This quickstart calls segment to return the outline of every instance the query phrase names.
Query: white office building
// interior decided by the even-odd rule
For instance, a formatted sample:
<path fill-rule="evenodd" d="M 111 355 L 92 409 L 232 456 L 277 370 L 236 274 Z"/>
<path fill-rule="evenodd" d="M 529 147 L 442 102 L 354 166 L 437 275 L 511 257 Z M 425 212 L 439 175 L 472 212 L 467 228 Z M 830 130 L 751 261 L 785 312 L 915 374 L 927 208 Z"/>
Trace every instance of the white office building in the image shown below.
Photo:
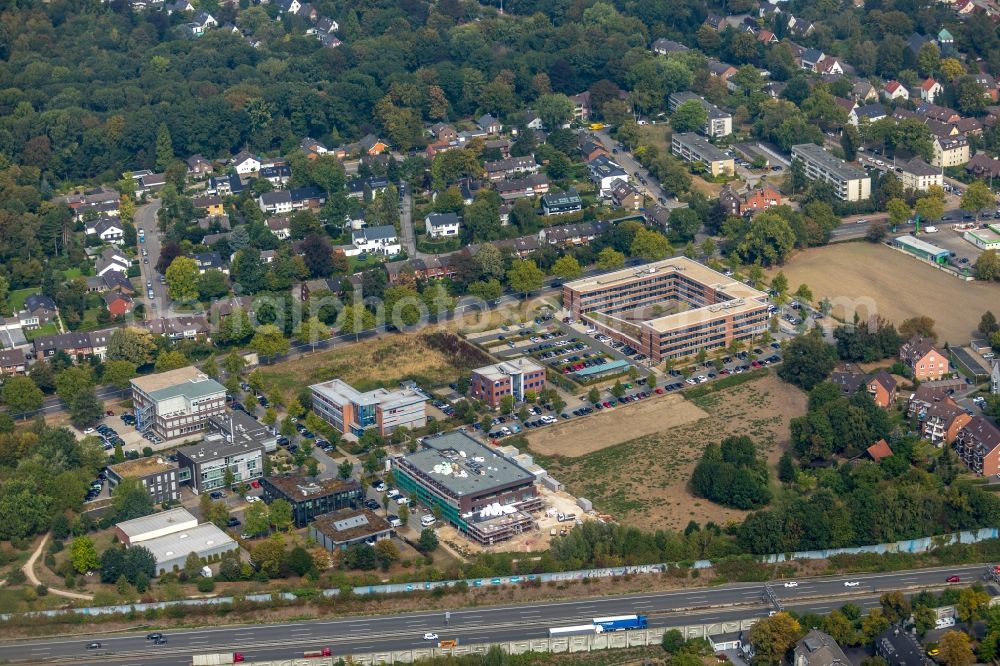
<path fill-rule="evenodd" d="M 815 144 L 809 143 L 792 146 L 792 157 L 801 161 L 804 165 L 806 177 L 810 180 L 824 180 L 832 185 L 836 196 L 843 201 L 858 201 L 869 198 L 871 194 L 871 178 L 862 170 L 851 166 L 844 161 L 837 158 Z"/>

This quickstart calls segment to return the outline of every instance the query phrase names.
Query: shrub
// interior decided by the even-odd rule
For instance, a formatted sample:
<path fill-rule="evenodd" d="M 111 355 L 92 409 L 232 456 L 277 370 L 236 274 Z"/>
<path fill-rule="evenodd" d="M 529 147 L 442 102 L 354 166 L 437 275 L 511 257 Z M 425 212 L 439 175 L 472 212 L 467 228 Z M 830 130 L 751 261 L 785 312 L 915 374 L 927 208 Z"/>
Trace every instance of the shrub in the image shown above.
<path fill-rule="evenodd" d="M 214 580 L 211 578 L 200 578 L 197 582 L 197 588 L 199 592 L 206 593 L 212 592 L 214 590 L 215 586 Z"/>

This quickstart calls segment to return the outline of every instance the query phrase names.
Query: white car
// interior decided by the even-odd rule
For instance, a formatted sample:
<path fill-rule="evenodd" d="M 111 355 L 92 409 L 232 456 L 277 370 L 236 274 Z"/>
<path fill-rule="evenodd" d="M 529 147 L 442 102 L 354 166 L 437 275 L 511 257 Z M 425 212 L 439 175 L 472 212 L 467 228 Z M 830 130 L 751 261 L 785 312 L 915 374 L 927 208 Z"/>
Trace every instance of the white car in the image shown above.
<path fill-rule="evenodd" d="M 798 587 L 798 583 L 795 581 L 789 581 L 784 583 L 784 587 L 787 588 L 793 588 Z"/>
<path fill-rule="evenodd" d="M 93 428 L 87 428 L 84 430 L 84 434 L 93 434 L 95 431 L 95 429 Z"/>
<path fill-rule="evenodd" d="M 698 383 L 702 383 L 708 381 L 708 378 L 704 375 L 700 375 L 696 378 Z"/>
<path fill-rule="evenodd" d="M 845 581 L 843 586 L 851 588 L 860 586 L 860 582 L 858 581 Z"/>
<path fill-rule="evenodd" d="M 258 502 L 262 501 L 260 497 L 247 495 L 245 498 L 248 503 L 251 503 Z"/>
<path fill-rule="evenodd" d="M 438 640 L 439 636 L 435 633 L 430 632 L 423 634 L 423 640 L 434 641 Z"/>

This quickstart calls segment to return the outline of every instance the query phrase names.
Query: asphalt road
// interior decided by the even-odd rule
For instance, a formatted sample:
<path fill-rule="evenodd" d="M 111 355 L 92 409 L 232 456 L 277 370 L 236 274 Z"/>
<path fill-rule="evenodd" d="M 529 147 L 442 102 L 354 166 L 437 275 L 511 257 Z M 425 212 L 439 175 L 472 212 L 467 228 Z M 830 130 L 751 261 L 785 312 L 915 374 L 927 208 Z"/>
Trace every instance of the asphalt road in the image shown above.
<path fill-rule="evenodd" d="M 547 637 L 548 628 L 578 624 L 595 617 L 630 613 L 647 614 L 651 628 L 703 624 L 765 616 L 775 607 L 765 601 L 763 584 L 743 583 L 680 591 L 506 606 L 464 608 L 451 611 L 447 624 L 444 612 L 422 612 L 391 616 L 362 616 L 333 620 L 167 631 L 168 644 L 156 646 L 145 639 L 145 632 L 110 636 L 96 635 L 28 641 L 6 642 L 0 645 L 0 660 L 38 664 L 58 660 L 64 663 L 97 663 L 160 665 L 186 663 L 183 658 L 192 654 L 235 651 L 243 652 L 248 661 L 296 657 L 303 651 L 331 647 L 334 655 L 414 648 L 428 645 L 422 638 L 424 632 L 435 632 L 443 639 L 458 639 L 465 644 Z M 948 576 L 959 574 L 964 584 L 982 578 L 984 564 L 923 570 L 803 579 L 794 587 L 785 587 L 786 581 L 771 582 L 774 593 L 786 610 L 825 613 L 849 601 L 865 608 L 878 605 L 878 595 L 889 590 L 943 586 Z M 102 643 L 102 650 L 86 650 L 87 644 L 96 639 Z M 847 581 L 858 581 L 859 586 L 845 587 Z"/>
<path fill-rule="evenodd" d="M 159 313 L 166 313 L 168 302 L 166 285 L 160 283 L 159 276 L 155 268 L 160 256 L 161 238 L 157 223 L 157 212 L 161 205 L 160 199 L 155 199 L 150 203 L 137 209 L 135 218 L 137 230 L 144 229 L 144 243 L 138 243 L 140 256 L 142 276 L 142 297 L 146 310 L 146 317 L 150 319 L 167 315 Z M 147 285 L 151 281 L 155 298 L 151 302 L 148 296 L 148 290 Z M 148 257 L 141 256 L 142 249 L 147 249 Z M 147 258 L 149 263 L 143 262 Z"/>

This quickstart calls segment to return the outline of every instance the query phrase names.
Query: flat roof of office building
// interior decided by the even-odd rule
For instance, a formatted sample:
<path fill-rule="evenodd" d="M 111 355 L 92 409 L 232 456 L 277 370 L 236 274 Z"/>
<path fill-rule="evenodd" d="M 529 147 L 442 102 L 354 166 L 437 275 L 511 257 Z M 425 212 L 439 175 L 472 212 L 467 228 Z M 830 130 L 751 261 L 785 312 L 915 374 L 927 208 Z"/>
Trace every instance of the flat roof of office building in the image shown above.
<path fill-rule="evenodd" d="M 165 562 L 187 556 L 190 552 L 200 553 L 217 550 L 222 547 L 236 548 L 236 542 L 227 534 L 212 523 L 204 523 L 192 528 L 181 530 L 140 542 L 141 545 L 151 551 L 157 563 Z"/>
<path fill-rule="evenodd" d="M 139 478 L 158 473 L 177 469 L 176 464 L 166 461 L 163 457 L 157 456 L 152 456 L 126 461 L 108 466 L 108 468 L 121 478 Z"/>
<path fill-rule="evenodd" d="M 195 517 L 184 507 L 177 508 L 122 522 L 115 524 L 117 528 L 130 537 L 164 529 L 193 521 L 197 522 Z"/>
<path fill-rule="evenodd" d="M 391 529 L 390 524 L 382 517 L 367 509 L 343 509 L 317 516 L 312 524 L 313 528 L 332 539 L 336 543 L 344 543 L 384 532 Z"/>
<path fill-rule="evenodd" d="M 515 373 L 522 373 L 543 371 L 544 367 L 528 357 L 517 357 L 479 368 L 475 370 L 476 373 L 491 380 L 498 380 Z"/>
<path fill-rule="evenodd" d="M 534 475 L 506 458 L 498 452 L 480 443 L 465 433 L 458 430 L 423 439 L 424 449 L 404 456 L 403 460 L 458 496 L 476 495 L 494 488 L 520 482 L 533 481 Z"/>
<path fill-rule="evenodd" d="M 299 476 L 268 476 L 266 481 L 288 496 L 298 500 L 303 500 L 312 496 L 324 496 L 340 492 L 352 490 L 359 487 L 359 482 L 355 479 L 342 480 L 338 478 L 316 479 Z"/>
<path fill-rule="evenodd" d="M 186 457 L 195 463 L 200 463 L 245 453 L 256 450 L 264 451 L 265 447 L 264 441 L 248 439 L 242 439 L 234 443 L 227 442 L 221 435 L 210 435 L 205 436 L 203 440 L 194 444 L 178 448 L 177 453 Z"/>
<path fill-rule="evenodd" d="M 225 387 L 201 372 L 194 366 L 187 367 L 137 378 L 131 380 L 133 386 L 156 400 L 163 400 L 182 395 L 192 400 L 218 393 L 225 393 Z"/>

